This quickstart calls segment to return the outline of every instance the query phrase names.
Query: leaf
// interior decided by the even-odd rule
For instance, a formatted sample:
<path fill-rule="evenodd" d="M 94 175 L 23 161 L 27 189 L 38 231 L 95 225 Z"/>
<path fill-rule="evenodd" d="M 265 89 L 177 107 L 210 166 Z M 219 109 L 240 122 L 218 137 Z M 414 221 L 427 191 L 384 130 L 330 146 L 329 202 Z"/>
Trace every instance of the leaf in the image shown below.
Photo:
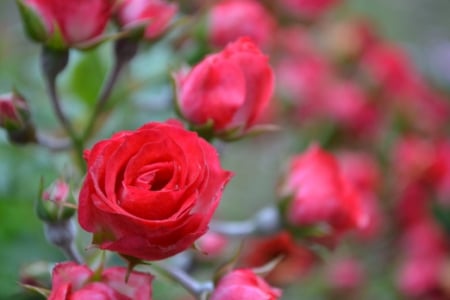
<path fill-rule="evenodd" d="M 103 62 L 99 50 L 101 49 L 97 49 L 94 51 L 84 52 L 79 58 L 74 66 L 73 66 L 69 75 L 69 90 L 90 108 L 94 107 L 98 95 L 106 73 L 106 68 Z"/>

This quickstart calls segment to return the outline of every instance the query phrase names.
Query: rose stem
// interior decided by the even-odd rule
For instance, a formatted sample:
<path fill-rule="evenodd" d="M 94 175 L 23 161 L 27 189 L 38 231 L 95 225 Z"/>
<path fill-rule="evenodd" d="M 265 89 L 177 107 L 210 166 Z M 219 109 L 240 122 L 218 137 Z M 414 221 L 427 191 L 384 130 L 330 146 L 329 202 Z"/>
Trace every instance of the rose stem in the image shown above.
<path fill-rule="evenodd" d="M 90 137 L 95 127 L 99 115 L 103 110 L 106 104 L 109 99 L 113 89 L 125 65 L 136 55 L 138 48 L 138 41 L 130 38 L 122 38 L 116 41 L 115 46 L 114 52 L 115 60 L 114 65 L 104 84 L 100 93 L 97 100 L 96 105 L 90 118 L 87 126 L 84 132 L 82 140 L 85 141 Z"/>
<path fill-rule="evenodd" d="M 271 235 L 279 231 L 281 227 L 281 222 L 279 213 L 276 207 L 272 206 L 269 206 L 262 209 L 254 215 L 251 219 L 242 221 L 212 221 L 210 225 L 211 230 L 217 233 L 232 237 L 262 236 Z"/>
<path fill-rule="evenodd" d="M 168 264 L 161 264 L 157 265 L 152 263 L 151 267 L 153 268 L 158 272 L 174 281 L 178 282 L 181 285 L 191 294 L 197 299 L 200 300 L 206 299 L 207 294 L 213 290 L 213 285 L 212 281 L 199 282 L 190 276 L 189 274 L 182 270 Z"/>

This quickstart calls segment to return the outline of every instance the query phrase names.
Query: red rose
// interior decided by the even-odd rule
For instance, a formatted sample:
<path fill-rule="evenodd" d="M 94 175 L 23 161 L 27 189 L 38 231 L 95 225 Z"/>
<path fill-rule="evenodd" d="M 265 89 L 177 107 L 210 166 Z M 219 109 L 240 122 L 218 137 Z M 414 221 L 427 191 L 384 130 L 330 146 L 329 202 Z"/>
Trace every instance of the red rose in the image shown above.
<path fill-rule="evenodd" d="M 101 141 L 85 154 L 88 166 L 88 171 L 79 196 L 79 224 L 86 230 L 94 233 L 94 241 L 100 248 L 147 260 L 164 259 L 180 252 L 191 246 L 193 242 L 207 231 L 209 222 L 220 200 L 223 188 L 231 177 L 231 173 L 221 168 L 217 152 L 212 146 L 192 132 L 183 129 L 178 123 L 149 123 L 134 131 L 119 132 L 107 140 Z"/>
<path fill-rule="evenodd" d="M 45 36 L 33 36 L 45 43 L 53 43 L 62 38 L 62 45 L 57 46 L 64 47 L 76 46 L 81 43 L 87 42 L 100 36 L 104 30 L 110 17 L 113 6 L 113 1 L 109 0 L 23 0 L 24 5 L 34 10 L 40 18 L 45 28 Z"/>
<path fill-rule="evenodd" d="M 100 277 L 85 265 L 78 265 L 72 262 L 58 263 L 53 270 L 52 279 L 52 290 L 48 300 L 83 300 L 87 299 L 110 300 L 151 300 L 151 292 L 152 294 L 151 284 L 153 277 L 149 274 L 134 271 L 130 274 L 127 284 L 125 280 L 127 269 L 123 267 L 113 267 L 103 270 Z"/>
<path fill-rule="evenodd" d="M 235 42 L 228 45 L 222 52 L 208 56 L 187 74 L 177 74 L 176 79 L 177 83 L 178 103 L 181 114 L 192 124 L 200 126 L 212 121 L 214 132 L 219 135 L 226 136 L 233 132 L 233 136 L 242 134 L 254 124 L 267 106 L 272 95 L 274 86 L 274 78 L 272 70 L 268 63 L 268 59 L 255 45 L 249 38 L 241 38 Z"/>
<path fill-rule="evenodd" d="M 314 253 L 303 246 L 296 243 L 292 235 L 285 231 L 283 231 L 278 234 L 267 237 L 257 238 L 247 240 L 243 249 L 241 257 L 242 257 L 240 265 L 246 268 L 255 268 L 266 265 L 281 257 L 282 259 L 265 277 L 268 282 L 280 286 L 285 286 L 293 283 L 303 278 L 312 267 L 317 260 Z"/>
<path fill-rule="evenodd" d="M 271 16 L 265 8 L 259 1 L 251 0 L 233 0 L 229 1 L 222 1 L 214 6 L 211 11 L 210 16 L 209 36 L 213 45 L 217 47 L 225 47 L 229 42 L 233 42 L 240 37 L 244 36 L 248 36 L 257 44 L 262 47 L 267 46 L 272 38 L 274 33 L 275 23 Z"/>
<path fill-rule="evenodd" d="M 149 39 L 155 38 L 165 30 L 174 16 L 177 10 L 177 6 L 172 3 L 168 3 L 162 0 L 123 0 L 118 10 L 118 21 L 121 26 L 129 26 L 144 21 L 150 21 L 145 32 L 145 37 Z"/>
<path fill-rule="evenodd" d="M 219 282 L 216 288 L 211 296 L 210 300 L 230 300 L 253 299 L 275 300 L 281 298 L 281 291 L 268 285 L 264 280 L 249 269 L 239 269 L 241 270 L 236 270 L 224 276 Z"/>
<path fill-rule="evenodd" d="M 333 156 L 324 151 L 317 146 L 312 146 L 306 152 L 297 156 L 292 159 L 285 181 L 283 183 L 281 191 L 281 198 L 289 197 L 289 202 L 287 212 L 287 217 L 290 223 L 294 225 L 304 225 L 329 224 L 331 232 L 340 232 L 354 228 L 363 228 L 367 223 L 368 217 L 362 206 L 361 200 L 358 194 L 349 180 L 343 176 L 336 160 Z"/>

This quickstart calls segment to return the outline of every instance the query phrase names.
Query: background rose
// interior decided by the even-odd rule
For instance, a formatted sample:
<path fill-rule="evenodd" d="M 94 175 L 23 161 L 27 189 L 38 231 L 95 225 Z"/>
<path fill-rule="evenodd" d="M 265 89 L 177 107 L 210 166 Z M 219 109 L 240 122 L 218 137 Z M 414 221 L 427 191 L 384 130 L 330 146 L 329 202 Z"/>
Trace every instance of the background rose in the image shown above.
<path fill-rule="evenodd" d="M 184 250 L 207 231 L 208 224 L 218 204 L 224 187 L 230 178 L 231 173 L 221 168 L 217 152 L 212 146 L 192 132 L 186 130 L 174 123 L 149 123 L 133 132 L 124 131 L 116 134 L 111 138 L 97 143 L 91 150 L 86 152 L 88 172 L 80 193 L 79 202 L 79 222 L 84 229 L 94 233 L 94 243 L 105 249 L 146 260 L 154 260 L 166 258 Z"/>
<path fill-rule="evenodd" d="M 61 35 L 65 46 L 73 46 L 80 43 L 86 42 L 99 36 L 103 32 L 110 17 L 114 1 L 108 0 L 22 0 L 25 5 L 35 10 L 40 17 L 45 28 L 47 37 L 43 42 L 52 39 L 58 39 L 57 35 Z"/>
<path fill-rule="evenodd" d="M 303 153 L 292 158 L 286 177 L 282 185 L 280 196 L 289 198 L 289 207 L 286 213 L 288 221 L 294 225 L 315 225 L 323 222 L 329 225 L 332 232 L 341 232 L 351 229 L 362 228 L 367 225 L 368 217 L 362 207 L 361 198 L 350 181 L 344 177 L 334 156 L 326 152 L 319 147 L 314 145 Z"/>
<path fill-rule="evenodd" d="M 101 272 L 100 276 L 84 265 L 78 265 L 72 262 L 66 262 L 55 265 L 52 274 L 52 291 L 48 299 L 50 300 L 81 299 L 93 299 L 124 300 L 128 299 L 139 300 L 151 300 L 151 294 L 152 292 L 151 283 L 154 277 L 149 274 L 138 272 L 131 272 L 127 283 L 125 283 L 125 277 L 127 273 L 127 269 L 123 267 L 113 267 L 106 269 Z"/>
<path fill-rule="evenodd" d="M 235 42 L 228 45 L 222 52 L 208 56 L 187 74 L 176 74 L 177 92 L 177 99 L 181 114 L 190 122 L 195 125 L 205 125 L 209 121 L 213 122 L 214 131 L 219 134 L 227 134 L 237 129 L 237 134 L 243 133 L 253 125 L 264 111 L 271 99 L 274 87 L 274 76 L 267 57 L 260 51 L 250 38 L 240 38 Z"/>
<path fill-rule="evenodd" d="M 267 47 L 273 37 L 275 26 L 275 22 L 264 6 L 259 1 L 249 0 L 226 0 L 218 3 L 212 7 L 209 18 L 208 34 L 212 44 L 217 47 L 224 47 L 229 43 L 234 41 L 240 37 L 247 36 L 251 38 L 255 43 L 261 47 Z"/>
<path fill-rule="evenodd" d="M 230 300 L 253 299 L 275 300 L 281 298 L 281 291 L 275 288 L 270 287 L 262 278 L 258 276 L 250 269 L 239 269 L 241 270 L 236 270 L 224 276 L 219 282 L 216 288 L 211 296 L 210 300 Z"/>
<path fill-rule="evenodd" d="M 155 38 L 163 32 L 167 27 L 177 11 L 177 7 L 174 3 L 170 3 L 160 0 L 124 0 L 119 7 L 118 12 L 118 20 L 120 25 L 123 26 L 132 25 L 141 21 L 148 21 L 149 23 L 145 32 L 145 37 L 149 39 Z"/>

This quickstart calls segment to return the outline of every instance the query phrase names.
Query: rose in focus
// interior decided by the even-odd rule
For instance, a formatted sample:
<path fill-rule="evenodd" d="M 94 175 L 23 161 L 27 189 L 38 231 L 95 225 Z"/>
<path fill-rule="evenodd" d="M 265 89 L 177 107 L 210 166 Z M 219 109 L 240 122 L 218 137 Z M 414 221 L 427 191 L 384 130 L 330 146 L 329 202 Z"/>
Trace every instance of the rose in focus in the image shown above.
<path fill-rule="evenodd" d="M 223 188 L 231 177 L 231 173 L 221 168 L 217 152 L 212 146 L 192 132 L 186 130 L 178 123 L 174 121 L 165 123 L 149 123 L 134 131 L 125 131 L 117 133 L 109 139 L 101 141 L 84 154 L 89 168 L 79 196 L 79 223 L 86 231 L 94 233 L 93 242 L 101 248 L 118 252 L 122 254 L 146 260 L 155 260 L 167 258 L 188 248 L 193 242 L 207 231 L 209 222 L 220 200 Z"/>
<path fill-rule="evenodd" d="M 123 267 L 113 267 L 105 269 L 99 275 L 84 265 L 78 265 L 72 262 L 58 263 L 54 268 L 52 274 L 52 290 L 48 300 L 89 299 L 129 300 L 127 299 L 146 300 L 151 300 L 151 292 L 152 294 L 151 283 L 154 277 L 149 274 L 134 271 L 130 273 L 127 284 L 125 278 L 127 274 L 127 269 Z"/>
<path fill-rule="evenodd" d="M 281 291 L 268 285 L 262 278 L 258 276 L 250 269 L 239 269 L 231 272 L 224 276 L 219 282 L 209 300 L 230 300 L 253 299 L 260 299 L 275 300 L 281 298 Z"/>
<path fill-rule="evenodd" d="M 196 126 L 203 126 L 211 122 L 214 134 L 226 139 L 240 136 L 250 129 L 257 121 L 269 103 L 274 89 L 274 75 L 266 57 L 249 38 L 240 38 L 235 42 L 228 45 L 222 52 L 208 56 L 188 73 L 180 72 L 175 76 L 177 87 L 177 100 L 181 115 L 192 124 Z"/>

